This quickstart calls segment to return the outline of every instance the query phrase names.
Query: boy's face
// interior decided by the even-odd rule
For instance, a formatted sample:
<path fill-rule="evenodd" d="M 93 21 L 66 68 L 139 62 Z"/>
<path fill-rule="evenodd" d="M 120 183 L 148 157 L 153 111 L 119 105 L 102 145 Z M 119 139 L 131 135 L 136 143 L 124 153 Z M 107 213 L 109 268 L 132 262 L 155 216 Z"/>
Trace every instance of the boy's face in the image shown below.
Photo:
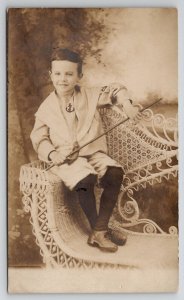
<path fill-rule="evenodd" d="M 64 60 L 54 60 L 56 61 L 52 61 L 52 63 L 50 75 L 52 82 L 56 90 L 59 95 L 64 95 L 70 92 L 71 91 L 72 92 L 75 86 L 79 80 L 82 76 L 82 74 L 79 75 L 77 70 L 78 64 L 76 63 Z"/>

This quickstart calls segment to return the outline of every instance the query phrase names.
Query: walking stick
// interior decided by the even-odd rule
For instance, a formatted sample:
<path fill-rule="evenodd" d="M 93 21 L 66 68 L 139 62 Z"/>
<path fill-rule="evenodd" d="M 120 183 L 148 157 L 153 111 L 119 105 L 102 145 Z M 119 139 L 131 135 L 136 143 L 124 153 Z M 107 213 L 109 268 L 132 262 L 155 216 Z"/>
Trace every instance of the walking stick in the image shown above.
<path fill-rule="evenodd" d="M 61 165 L 65 163 L 70 156 L 78 152 L 85 147 L 91 143 L 95 141 L 103 136 L 107 134 L 115 128 L 124 123 L 130 119 L 128 116 L 127 118 L 120 121 L 116 124 L 114 125 L 109 129 L 103 132 L 103 133 L 96 137 L 92 139 L 88 142 L 84 144 L 77 149 L 72 152 L 68 155 L 67 155 L 65 160 Z M 142 112 L 147 109 L 151 107 L 162 100 L 162 98 L 160 98 L 151 104 L 141 109 L 140 112 Z M 44 170 L 47 171 L 56 165 L 52 164 L 46 169 Z"/>

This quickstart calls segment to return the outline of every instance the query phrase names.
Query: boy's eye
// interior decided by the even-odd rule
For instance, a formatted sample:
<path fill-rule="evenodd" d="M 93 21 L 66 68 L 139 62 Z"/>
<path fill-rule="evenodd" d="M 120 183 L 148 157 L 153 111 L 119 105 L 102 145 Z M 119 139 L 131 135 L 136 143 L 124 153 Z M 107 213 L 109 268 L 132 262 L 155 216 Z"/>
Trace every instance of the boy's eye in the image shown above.
<path fill-rule="evenodd" d="M 72 73 L 66 73 L 66 75 L 71 76 L 74 74 Z"/>

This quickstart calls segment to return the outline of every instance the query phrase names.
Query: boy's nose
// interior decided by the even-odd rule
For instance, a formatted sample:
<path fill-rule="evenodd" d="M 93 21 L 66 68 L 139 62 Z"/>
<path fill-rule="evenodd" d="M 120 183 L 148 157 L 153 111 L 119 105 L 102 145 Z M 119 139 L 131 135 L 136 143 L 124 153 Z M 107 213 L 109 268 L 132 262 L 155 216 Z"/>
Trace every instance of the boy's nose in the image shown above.
<path fill-rule="evenodd" d="M 62 75 L 61 73 L 59 80 L 62 81 L 66 81 L 66 75 L 64 74 Z"/>

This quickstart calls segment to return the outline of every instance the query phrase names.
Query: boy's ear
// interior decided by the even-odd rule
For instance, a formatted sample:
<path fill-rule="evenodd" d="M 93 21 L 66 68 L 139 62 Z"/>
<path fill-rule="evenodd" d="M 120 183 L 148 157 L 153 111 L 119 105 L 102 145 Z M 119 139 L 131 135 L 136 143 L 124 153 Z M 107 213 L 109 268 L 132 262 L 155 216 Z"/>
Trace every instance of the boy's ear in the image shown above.
<path fill-rule="evenodd" d="M 49 78 L 52 82 L 52 71 L 50 69 L 48 73 L 49 73 Z"/>

